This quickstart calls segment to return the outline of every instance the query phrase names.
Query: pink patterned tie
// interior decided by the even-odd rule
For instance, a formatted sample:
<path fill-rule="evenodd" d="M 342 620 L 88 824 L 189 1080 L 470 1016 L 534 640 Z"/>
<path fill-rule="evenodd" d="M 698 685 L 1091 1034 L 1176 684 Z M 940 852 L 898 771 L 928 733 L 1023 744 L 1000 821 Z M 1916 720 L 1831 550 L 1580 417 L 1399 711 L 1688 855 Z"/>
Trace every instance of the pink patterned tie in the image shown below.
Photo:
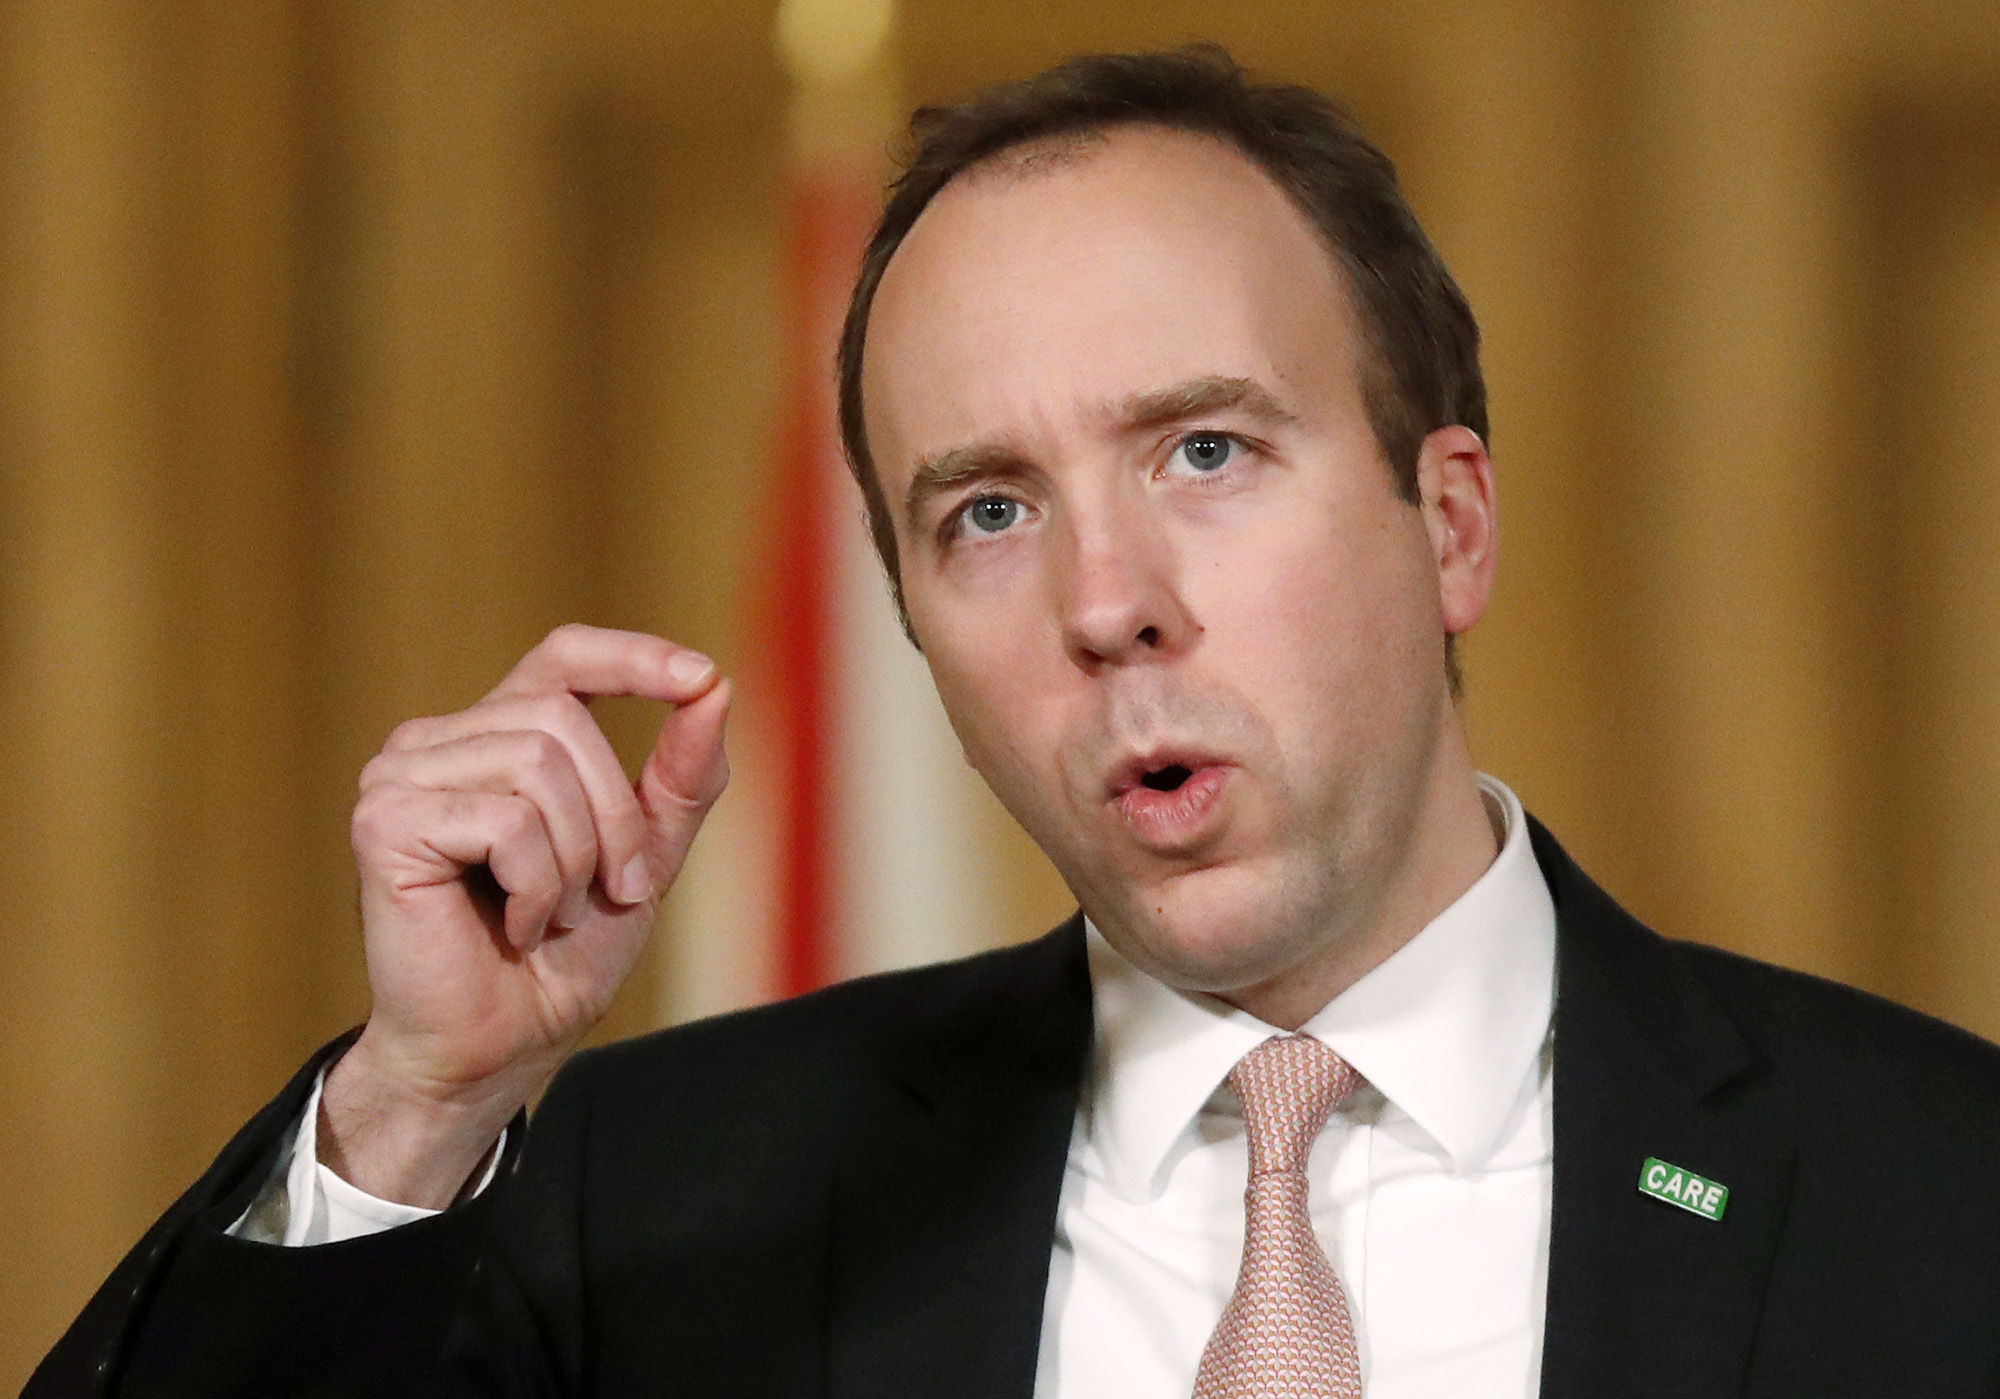
<path fill-rule="evenodd" d="M 1330 1049 L 1307 1035 L 1268 1040 L 1241 1058 L 1227 1079 L 1242 1105 L 1249 1145 L 1245 1248 L 1236 1287 L 1204 1351 L 1195 1382 L 1194 1399 L 1361 1399 L 1357 1348 L 1343 1290 L 1312 1230 L 1305 1170 L 1310 1148 L 1332 1112 L 1363 1084 L 1360 1074 Z"/>

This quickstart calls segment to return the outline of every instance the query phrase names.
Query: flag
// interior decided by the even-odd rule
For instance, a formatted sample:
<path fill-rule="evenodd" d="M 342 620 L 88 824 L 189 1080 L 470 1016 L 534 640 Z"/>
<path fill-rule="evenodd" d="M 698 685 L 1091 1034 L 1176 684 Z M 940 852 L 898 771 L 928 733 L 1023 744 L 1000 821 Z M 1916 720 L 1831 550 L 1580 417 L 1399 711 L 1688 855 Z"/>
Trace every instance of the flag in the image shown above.
<path fill-rule="evenodd" d="M 780 31 L 796 80 L 782 218 L 783 389 L 770 490 L 760 504 L 759 545 L 747 583 L 737 710 L 731 732 L 732 785 L 703 831 L 668 909 L 672 935 L 662 1019 L 678 1019 L 811 990 L 848 976 L 960 955 L 1002 940 L 990 841 L 981 837 L 992 803 L 963 759 L 920 656 L 899 627 L 838 437 L 834 359 L 847 299 L 883 196 L 886 140 L 897 108 L 882 0 L 811 0 L 781 9 Z M 857 57 L 857 33 L 875 46 Z"/>

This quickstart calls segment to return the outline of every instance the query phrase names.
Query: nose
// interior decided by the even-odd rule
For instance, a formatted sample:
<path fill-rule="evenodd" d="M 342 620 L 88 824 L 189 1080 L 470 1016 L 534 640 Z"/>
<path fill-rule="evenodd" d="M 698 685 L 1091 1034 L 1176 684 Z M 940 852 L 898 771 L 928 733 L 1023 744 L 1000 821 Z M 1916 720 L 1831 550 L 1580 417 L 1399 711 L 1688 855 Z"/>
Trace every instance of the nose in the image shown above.
<path fill-rule="evenodd" d="M 1060 584 L 1060 607 L 1065 647 L 1072 660 L 1086 671 L 1163 659 L 1179 651 L 1196 630 L 1180 592 L 1177 563 L 1171 543 L 1154 522 L 1120 511 L 1070 521 Z"/>

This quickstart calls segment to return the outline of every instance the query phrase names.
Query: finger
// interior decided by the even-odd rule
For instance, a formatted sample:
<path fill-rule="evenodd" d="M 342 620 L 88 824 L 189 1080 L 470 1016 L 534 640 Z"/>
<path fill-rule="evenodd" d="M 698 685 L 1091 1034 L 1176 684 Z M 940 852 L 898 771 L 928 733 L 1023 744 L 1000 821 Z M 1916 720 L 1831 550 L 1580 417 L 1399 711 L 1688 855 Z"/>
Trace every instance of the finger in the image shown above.
<path fill-rule="evenodd" d="M 533 730 L 549 734 L 565 747 L 585 792 L 596 837 L 596 875 L 608 896 L 621 903 L 639 902 L 647 891 L 625 897 L 635 883 L 632 867 L 646 840 L 646 825 L 635 794 L 613 749 L 582 702 L 569 693 L 495 696 L 456 714 L 406 722 L 391 735 L 386 751 L 406 751 L 446 744 L 484 732 Z"/>
<path fill-rule="evenodd" d="M 573 623 L 558 627 L 522 659 L 492 693 L 493 697 L 515 694 L 636 695 L 678 704 L 694 700 L 714 687 L 718 670 L 707 656 L 650 634 L 593 627 Z"/>
<path fill-rule="evenodd" d="M 669 716 L 641 773 L 636 793 L 646 821 L 649 873 L 657 889 L 674 880 L 703 818 L 725 788 L 730 774 L 723 737 L 732 691 L 725 680 L 701 698 L 678 708 Z"/>
<path fill-rule="evenodd" d="M 363 791 L 386 782 L 438 791 L 464 790 L 525 797 L 536 805 L 548 832 L 561 877 L 562 893 L 552 922 L 565 929 L 577 926 L 588 906 L 588 892 L 599 863 L 598 836 L 588 797 L 567 745 L 542 729 L 471 734 L 422 748 L 382 752 L 366 766 L 360 779 Z"/>
<path fill-rule="evenodd" d="M 484 865 L 507 896 L 502 927 L 509 942 L 523 953 L 533 950 L 545 933 L 561 892 L 560 868 L 546 827 L 536 806 L 524 797 L 472 791 L 441 791 L 383 784 L 372 789 L 357 803 L 354 820 L 355 845 L 364 869 L 382 870 L 395 888 L 405 891 L 453 882 L 474 866 Z"/>

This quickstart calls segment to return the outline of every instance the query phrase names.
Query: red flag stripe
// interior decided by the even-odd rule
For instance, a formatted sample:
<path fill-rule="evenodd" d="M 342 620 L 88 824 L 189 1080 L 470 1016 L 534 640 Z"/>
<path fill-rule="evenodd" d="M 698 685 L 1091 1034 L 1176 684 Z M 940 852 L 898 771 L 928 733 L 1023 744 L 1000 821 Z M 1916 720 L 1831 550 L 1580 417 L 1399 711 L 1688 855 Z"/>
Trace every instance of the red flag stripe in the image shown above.
<path fill-rule="evenodd" d="M 778 461 L 767 654 L 777 720 L 782 818 L 776 925 L 778 994 L 790 996 L 827 984 L 835 964 L 835 801 L 830 746 L 839 742 L 833 682 L 840 627 L 834 590 L 839 529 L 856 529 L 853 488 L 846 484 L 838 439 L 833 360 L 845 300 L 871 225 L 876 194 L 867 179 L 830 169 L 798 174 L 789 199 L 786 257 L 787 378 Z"/>

